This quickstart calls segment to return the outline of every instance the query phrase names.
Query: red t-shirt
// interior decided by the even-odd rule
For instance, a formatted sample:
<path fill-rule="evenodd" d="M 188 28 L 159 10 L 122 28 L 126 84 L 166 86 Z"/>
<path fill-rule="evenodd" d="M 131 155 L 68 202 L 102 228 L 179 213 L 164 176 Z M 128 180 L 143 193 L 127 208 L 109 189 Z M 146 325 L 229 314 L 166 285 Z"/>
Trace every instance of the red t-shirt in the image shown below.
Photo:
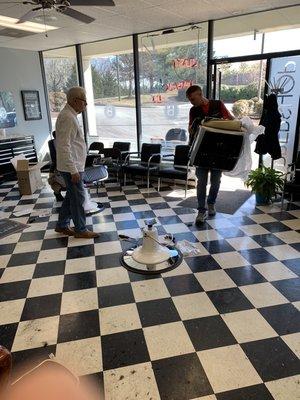
<path fill-rule="evenodd" d="M 210 116 L 209 113 L 209 108 L 210 104 L 208 101 L 208 103 L 202 106 L 195 106 L 191 107 L 189 115 L 189 125 L 193 124 L 194 119 L 198 117 L 199 115 Z M 221 100 L 220 103 L 220 109 L 221 115 L 223 119 L 233 119 L 233 117 L 227 109 L 223 102 Z"/>

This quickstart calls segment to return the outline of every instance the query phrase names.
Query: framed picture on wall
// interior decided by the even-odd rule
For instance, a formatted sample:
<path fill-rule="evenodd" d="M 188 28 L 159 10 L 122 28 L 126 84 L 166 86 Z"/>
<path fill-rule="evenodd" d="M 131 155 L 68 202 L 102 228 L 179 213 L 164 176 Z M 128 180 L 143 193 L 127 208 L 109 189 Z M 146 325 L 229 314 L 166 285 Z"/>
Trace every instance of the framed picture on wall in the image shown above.
<path fill-rule="evenodd" d="M 41 109 L 39 96 L 39 92 L 36 90 L 23 90 L 22 92 L 21 90 L 22 97 L 23 107 L 25 119 L 27 121 L 34 120 L 38 120 L 42 119 Z"/>

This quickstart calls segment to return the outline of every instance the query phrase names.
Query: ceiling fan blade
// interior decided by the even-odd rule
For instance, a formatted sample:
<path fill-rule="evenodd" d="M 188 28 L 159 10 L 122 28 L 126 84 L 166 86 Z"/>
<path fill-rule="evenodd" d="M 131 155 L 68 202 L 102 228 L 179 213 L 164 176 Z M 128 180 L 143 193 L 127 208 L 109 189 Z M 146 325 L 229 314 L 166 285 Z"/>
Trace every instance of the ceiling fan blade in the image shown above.
<path fill-rule="evenodd" d="M 71 6 L 115 6 L 115 4 L 113 0 L 70 0 Z"/>
<path fill-rule="evenodd" d="M 74 9 L 70 8 L 66 8 L 65 10 L 58 10 L 58 12 L 60 12 L 81 22 L 88 24 L 94 21 L 95 21 L 95 19 Z"/>
<path fill-rule="evenodd" d="M 30 20 L 36 15 L 36 11 L 40 9 L 41 8 L 36 8 L 38 9 L 34 9 L 29 11 L 18 20 L 17 24 L 19 24 Z"/>

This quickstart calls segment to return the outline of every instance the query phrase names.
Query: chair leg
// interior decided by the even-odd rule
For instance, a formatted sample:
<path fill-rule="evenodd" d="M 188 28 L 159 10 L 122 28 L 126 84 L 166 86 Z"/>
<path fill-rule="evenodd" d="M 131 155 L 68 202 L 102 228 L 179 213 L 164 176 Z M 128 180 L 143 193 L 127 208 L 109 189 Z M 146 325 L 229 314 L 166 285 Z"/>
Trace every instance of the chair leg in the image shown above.
<path fill-rule="evenodd" d="M 159 192 L 160 190 L 161 178 L 158 178 L 158 187 L 157 191 Z"/>
<path fill-rule="evenodd" d="M 148 170 L 147 177 L 147 188 L 149 192 L 150 180 L 150 174 Z"/>
<path fill-rule="evenodd" d="M 186 178 L 185 187 L 185 199 L 187 196 L 188 182 L 188 178 Z"/>
<path fill-rule="evenodd" d="M 96 185 L 96 193 L 99 194 L 99 183 L 97 180 Z"/>
<path fill-rule="evenodd" d="M 286 193 L 282 192 L 281 203 L 281 211 L 283 211 L 284 201 L 284 194 Z"/>
<path fill-rule="evenodd" d="M 125 187 L 126 185 L 126 173 L 124 173 L 124 182 L 123 183 Z"/>

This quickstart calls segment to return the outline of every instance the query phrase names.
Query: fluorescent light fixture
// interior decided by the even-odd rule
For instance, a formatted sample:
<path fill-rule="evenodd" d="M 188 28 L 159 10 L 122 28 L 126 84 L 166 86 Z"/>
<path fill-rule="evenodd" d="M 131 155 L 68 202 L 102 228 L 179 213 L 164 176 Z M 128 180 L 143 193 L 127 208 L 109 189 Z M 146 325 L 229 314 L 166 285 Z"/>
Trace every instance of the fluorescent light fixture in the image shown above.
<path fill-rule="evenodd" d="M 27 21 L 23 23 L 17 24 L 18 20 L 18 19 L 0 15 L 0 26 L 20 30 L 27 31 L 35 33 L 42 33 L 46 31 L 44 30 L 48 31 L 58 29 L 58 27 L 32 22 Z"/>

